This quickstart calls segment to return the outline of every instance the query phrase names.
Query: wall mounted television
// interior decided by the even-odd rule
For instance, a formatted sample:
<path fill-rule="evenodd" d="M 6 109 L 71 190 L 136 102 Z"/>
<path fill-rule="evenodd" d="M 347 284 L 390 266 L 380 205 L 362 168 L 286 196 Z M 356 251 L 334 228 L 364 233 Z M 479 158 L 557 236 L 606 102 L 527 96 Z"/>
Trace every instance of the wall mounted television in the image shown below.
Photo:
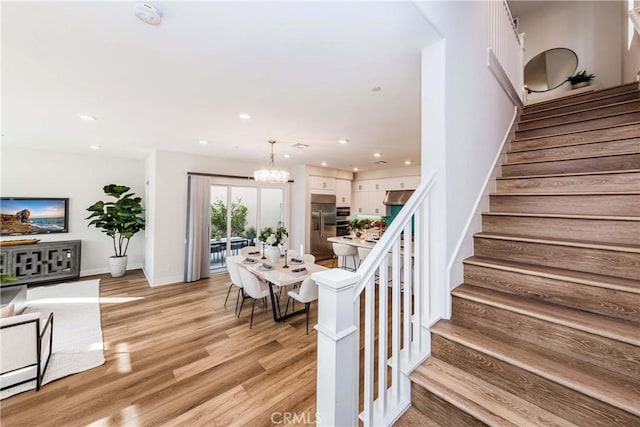
<path fill-rule="evenodd" d="M 46 234 L 55 233 L 68 233 L 68 212 L 69 198 L 7 197 L 0 197 L 0 236 L 12 236 Z"/>

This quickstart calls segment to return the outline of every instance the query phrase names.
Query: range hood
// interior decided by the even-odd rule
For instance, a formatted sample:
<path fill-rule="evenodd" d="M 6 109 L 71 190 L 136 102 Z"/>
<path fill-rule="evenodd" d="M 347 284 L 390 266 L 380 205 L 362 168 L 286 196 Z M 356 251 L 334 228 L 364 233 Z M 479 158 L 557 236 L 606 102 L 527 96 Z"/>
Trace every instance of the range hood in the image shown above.
<path fill-rule="evenodd" d="M 383 203 L 385 205 L 404 205 L 408 201 L 412 194 L 413 194 L 414 190 L 393 190 L 387 191 Z"/>

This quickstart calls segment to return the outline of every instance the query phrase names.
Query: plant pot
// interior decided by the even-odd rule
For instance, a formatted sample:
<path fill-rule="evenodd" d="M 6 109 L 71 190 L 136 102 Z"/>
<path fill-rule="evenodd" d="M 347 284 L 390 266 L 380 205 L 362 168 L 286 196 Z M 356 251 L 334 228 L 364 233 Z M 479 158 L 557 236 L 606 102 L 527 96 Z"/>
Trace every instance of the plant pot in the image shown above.
<path fill-rule="evenodd" d="M 585 81 L 577 83 L 571 85 L 572 90 L 573 89 L 576 89 L 588 86 L 590 85 L 590 82 L 588 81 Z"/>
<path fill-rule="evenodd" d="M 115 256 L 111 256 L 109 259 L 109 264 L 110 272 L 112 277 L 121 277 L 125 275 L 127 263 L 128 256 L 123 256 L 119 257 Z"/>
<path fill-rule="evenodd" d="M 276 264 L 280 259 L 281 254 L 280 249 L 278 246 L 270 246 L 266 251 L 266 255 L 269 260 L 271 264 Z"/>

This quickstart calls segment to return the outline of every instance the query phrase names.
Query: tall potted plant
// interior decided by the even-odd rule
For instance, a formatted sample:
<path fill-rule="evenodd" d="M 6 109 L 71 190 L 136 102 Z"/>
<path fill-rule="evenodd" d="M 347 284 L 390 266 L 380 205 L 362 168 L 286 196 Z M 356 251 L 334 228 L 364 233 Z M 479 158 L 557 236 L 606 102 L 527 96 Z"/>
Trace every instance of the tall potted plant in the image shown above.
<path fill-rule="evenodd" d="M 109 264 L 112 277 L 121 277 L 126 273 L 127 257 L 126 253 L 129 245 L 130 238 L 145 228 L 145 221 L 140 197 L 136 197 L 133 192 L 128 193 L 131 187 L 110 184 L 103 187 L 104 193 L 116 199 L 115 201 L 98 201 L 86 209 L 92 214 L 85 219 L 91 220 L 87 226 L 94 226 L 112 238 L 115 255 L 110 257 Z"/>

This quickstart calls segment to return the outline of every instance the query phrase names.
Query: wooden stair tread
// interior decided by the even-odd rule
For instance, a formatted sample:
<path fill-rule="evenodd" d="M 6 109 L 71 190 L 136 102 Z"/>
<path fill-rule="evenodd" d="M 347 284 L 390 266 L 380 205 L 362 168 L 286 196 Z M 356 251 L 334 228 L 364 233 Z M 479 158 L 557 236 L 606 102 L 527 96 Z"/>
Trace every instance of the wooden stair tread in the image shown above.
<path fill-rule="evenodd" d="M 640 121 L 632 121 L 620 124 L 607 125 L 596 128 L 584 129 L 562 132 L 554 134 L 539 136 L 519 138 L 515 138 L 511 141 L 516 143 L 524 141 L 534 140 L 544 138 L 548 138 L 567 135 L 583 133 L 584 132 L 590 132 L 600 130 L 604 130 L 613 128 L 639 124 Z"/>
<path fill-rule="evenodd" d="M 640 99 L 632 99 L 634 100 L 629 100 L 612 103 L 608 104 L 576 110 L 569 112 L 554 114 L 544 117 L 525 120 L 521 120 L 517 123 L 521 124 L 525 124 L 548 119 L 555 118 L 568 117 L 578 113 L 600 110 L 606 110 L 611 107 L 616 106 L 624 105 L 628 105 L 640 102 Z M 586 119 L 580 119 L 572 121 L 570 120 L 564 123 L 569 123 L 581 121 Z M 544 126 L 542 127 L 551 127 L 559 124 L 555 123 L 557 124 Z M 606 115 L 601 116 L 606 118 Z"/>
<path fill-rule="evenodd" d="M 530 148 L 532 147 L 516 148 L 510 147 L 506 154 L 513 153 L 519 153 L 533 151 L 539 151 L 544 150 L 564 148 L 573 147 L 584 145 L 599 144 L 605 142 L 613 142 L 629 140 L 638 139 L 637 137 L 634 136 L 626 138 L 615 138 L 603 140 L 598 140 L 594 141 L 588 140 L 582 140 L 570 143 L 553 144 L 536 147 Z M 640 126 L 640 122 L 636 122 L 632 124 Z M 631 123 L 628 123 L 623 126 L 627 126 Z M 515 143 L 520 140 L 514 140 Z"/>
<path fill-rule="evenodd" d="M 530 107 L 537 107 L 543 105 L 550 105 L 559 101 L 569 100 L 572 98 L 576 98 L 581 97 L 585 95 L 592 95 L 600 93 L 609 91 L 620 87 L 629 86 L 630 91 L 634 89 L 638 89 L 638 82 L 630 82 L 601 89 L 569 95 L 564 97 L 551 99 L 532 103 L 524 106 L 525 112 Z M 609 95 L 603 95 L 602 97 L 598 97 L 588 98 L 590 100 L 598 99 Z M 569 103 L 564 105 L 570 105 Z"/>
<path fill-rule="evenodd" d="M 507 234 L 499 233 L 491 233 L 482 232 L 474 234 L 474 237 L 503 240 L 518 241 L 522 241 L 532 243 L 537 243 L 560 246 L 570 246 L 574 247 L 587 248 L 625 252 L 640 253 L 640 245 L 619 244 L 607 243 L 598 243 L 587 241 L 568 239 L 556 239 L 536 237 L 532 237 L 524 235 Z"/>
<path fill-rule="evenodd" d="M 527 175 L 508 177 L 497 177 L 496 180 L 510 180 L 519 179 L 540 178 L 563 177 L 577 176 L 596 175 L 618 174 L 631 173 L 636 173 L 640 172 L 640 169 L 628 169 L 624 170 L 601 171 L 589 172 L 581 172 L 567 173 L 555 174 L 533 175 Z M 640 182 L 638 185 L 640 189 Z"/>
<path fill-rule="evenodd" d="M 580 283 L 585 285 L 617 290 L 636 294 L 640 294 L 640 281 L 623 278 L 576 271 L 538 265 L 529 264 L 477 256 L 473 256 L 464 260 L 462 263 L 531 275 L 564 281 Z"/>
<path fill-rule="evenodd" d="M 496 192 L 490 193 L 490 196 L 555 196 L 587 196 L 610 195 L 640 195 L 640 192 L 632 191 L 610 192 L 604 192 L 600 191 L 598 192 L 572 192 L 560 193 L 562 192 L 554 193 L 501 193 Z"/>
<path fill-rule="evenodd" d="M 585 100 L 569 104 L 540 109 L 534 112 L 528 113 L 524 111 L 523 115 L 531 114 L 535 114 L 548 112 L 552 112 L 559 109 L 566 108 L 570 106 L 577 106 L 581 104 L 587 104 L 591 102 L 603 100 L 622 96 L 640 92 L 637 88 L 624 92 L 616 93 L 600 97 L 592 98 Z M 531 105 L 539 105 L 543 103 L 533 104 Z M 527 106 L 523 109 L 526 110 Z"/>
<path fill-rule="evenodd" d="M 574 160 L 581 160 L 603 158 L 610 158 L 626 156 L 636 154 L 640 154 L 640 145 L 638 150 L 633 150 L 621 153 L 609 154 L 601 154 L 587 155 L 576 157 L 557 159 L 545 159 L 543 158 L 534 160 L 511 162 L 507 162 L 502 165 L 505 166 L 534 164 L 557 162 L 566 162 Z"/>
<path fill-rule="evenodd" d="M 549 218 L 575 219 L 592 220 L 638 221 L 640 221 L 640 217 L 636 216 L 618 216 L 596 215 L 563 214 L 532 213 L 518 213 L 486 211 L 482 213 L 482 215 L 491 216 L 503 216 L 526 217 Z"/>
<path fill-rule="evenodd" d="M 411 374 L 411 380 L 438 396 L 490 426 L 517 426 L 528 425 L 551 426 L 572 426 L 575 425 L 509 392 L 491 384 L 435 357 L 428 359 Z"/>
<path fill-rule="evenodd" d="M 621 116 L 640 112 L 640 108 L 636 109 L 632 109 L 628 111 L 613 113 L 609 114 L 605 114 L 596 118 L 584 118 L 571 121 L 567 121 L 562 123 L 549 124 L 520 130 L 516 130 L 516 132 L 527 132 L 544 129 L 547 129 L 569 124 L 587 123 L 596 120 Z M 549 136 L 548 134 L 543 136 Z M 593 130 L 592 128 L 588 130 Z M 628 123 L 623 124 L 629 124 Z"/>
<path fill-rule="evenodd" d="M 424 414 L 415 408 L 416 407 L 411 406 L 393 425 L 395 427 L 442 427 L 437 423 L 430 419 Z"/>
<path fill-rule="evenodd" d="M 640 402 L 637 398 L 637 394 L 629 392 L 625 385 L 610 379 L 610 376 L 602 375 L 597 368 L 586 370 L 545 354 L 528 348 L 519 347 L 512 342 L 497 340 L 487 335 L 455 324 L 450 321 L 441 321 L 432 327 L 432 333 L 459 344 L 490 356 L 502 361 L 599 400 L 637 416 L 640 416 Z"/>
<path fill-rule="evenodd" d="M 499 308 L 560 325 L 608 338 L 640 347 L 640 329 L 637 325 L 631 324 L 625 321 L 575 309 L 545 302 L 540 300 L 526 299 L 509 294 L 465 284 L 463 284 L 452 290 L 452 295 L 479 303 Z"/>

